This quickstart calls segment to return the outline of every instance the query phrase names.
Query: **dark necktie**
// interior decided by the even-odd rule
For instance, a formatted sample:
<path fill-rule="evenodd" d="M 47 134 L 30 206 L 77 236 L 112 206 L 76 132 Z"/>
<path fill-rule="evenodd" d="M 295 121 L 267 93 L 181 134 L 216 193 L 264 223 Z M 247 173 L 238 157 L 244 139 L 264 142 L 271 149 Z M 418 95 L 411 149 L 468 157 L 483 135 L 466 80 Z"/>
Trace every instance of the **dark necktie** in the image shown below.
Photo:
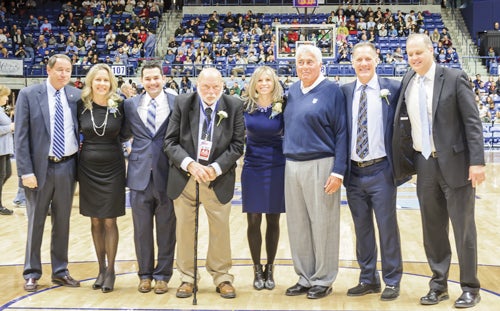
<path fill-rule="evenodd" d="M 53 152 L 54 156 L 60 159 L 64 156 L 65 152 L 65 148 L 64 125 L 64 116 L 63 109 L 60 96 L 60 92 L 58 89 L 55 94 L 55 112 L 54 121 L 53 146 Z"/>
<path fill-rule="evenodd" d="M 211 135 L 210 131 L 211 127 L 209 125 L 211 124 L 212 112 L 213 111 L 212 108 L 208 107 L 204 110 L 205 118 L 205 120 L 203 124 L 202 131 L 202 139 L 206 140 L 211 141 Z"/>
<path fill-rule="evenodd" d="M 361 90 L 359 106 L 358 113 L 358 120 L 357 118 L 358 123 L 356 143 L 356 153 L 362 160 L 368 155 L 369 151 L 368 133 L 367 120 L 367 100 L 366 89 L 367 85 L 362 85 Z"/>

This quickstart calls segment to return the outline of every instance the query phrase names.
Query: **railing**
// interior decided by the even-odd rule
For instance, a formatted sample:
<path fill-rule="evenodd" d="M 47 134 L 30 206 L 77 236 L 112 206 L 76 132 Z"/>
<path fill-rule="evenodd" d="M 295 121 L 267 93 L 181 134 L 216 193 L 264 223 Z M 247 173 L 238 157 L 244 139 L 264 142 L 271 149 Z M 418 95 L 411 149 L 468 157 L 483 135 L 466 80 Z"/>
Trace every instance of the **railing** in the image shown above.
<path fill-rule="evenodd" d="M 270 5 L 277 6 L 293 6 L 293 0 L 185 0 L 184 3 L 185 6 L 252 6 L 266 6 Z M 418 5 L 431 4 L 437 5 L 441 2 L 437 0 L 384 0 L 385 5 L 391 4 L 406 5 Z M 347 1 L 343 0 L 325 0 L 324 3 L 326 5 L 336 5 L 343 4 Z M 362 3 L 365 5 L 379 5 L 377 0 L 367 0 Z"/>

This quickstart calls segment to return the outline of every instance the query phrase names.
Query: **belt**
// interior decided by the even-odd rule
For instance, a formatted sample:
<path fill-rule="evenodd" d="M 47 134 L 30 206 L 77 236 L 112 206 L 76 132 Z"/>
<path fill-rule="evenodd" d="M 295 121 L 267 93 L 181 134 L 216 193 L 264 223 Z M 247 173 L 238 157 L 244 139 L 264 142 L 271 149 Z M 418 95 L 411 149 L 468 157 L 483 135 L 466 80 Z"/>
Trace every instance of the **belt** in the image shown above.
<path fill-rule="evenodd" d="M 67 161 L 75 157 L 76 154 L 75 154 L 68 156 L 64 156 L 60 158 L 54 156 L 50 156 L 48 157 L 48 161 L 51 163 L 59 163 Z"/>
<path fill-rule="evenodd" d="M 351 160 L 352 165 L 363 168 L 363 167 L 367 167 L 381 162 L 386 160 L 386 157 L 382 157 L 380 158 L 374 159 L 362 162 L 359 162 Z"/>
<path fill-rule="evenodd" d="M 429 156 L 430 157 L 434 158 L 438 158 L 438 155 L 436 151 L 432 151 Z M 421 152 L 418 153 L 423 154 Z"/>

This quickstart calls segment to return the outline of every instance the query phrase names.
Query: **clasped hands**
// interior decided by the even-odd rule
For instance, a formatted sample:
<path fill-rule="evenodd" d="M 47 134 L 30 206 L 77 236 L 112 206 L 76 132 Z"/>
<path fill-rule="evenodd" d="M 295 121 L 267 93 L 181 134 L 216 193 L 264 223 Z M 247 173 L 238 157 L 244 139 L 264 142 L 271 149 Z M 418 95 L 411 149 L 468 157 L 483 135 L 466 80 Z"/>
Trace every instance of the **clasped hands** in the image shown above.
<path fill-rule="evenodd" d="M 189 173 L 194 177 L 197 182 L 209 182 L 215 180 L 217 176 L 215 169 L 211 166 L 206 166 L 194 161 L 190 162 L 187 167 Z"/>

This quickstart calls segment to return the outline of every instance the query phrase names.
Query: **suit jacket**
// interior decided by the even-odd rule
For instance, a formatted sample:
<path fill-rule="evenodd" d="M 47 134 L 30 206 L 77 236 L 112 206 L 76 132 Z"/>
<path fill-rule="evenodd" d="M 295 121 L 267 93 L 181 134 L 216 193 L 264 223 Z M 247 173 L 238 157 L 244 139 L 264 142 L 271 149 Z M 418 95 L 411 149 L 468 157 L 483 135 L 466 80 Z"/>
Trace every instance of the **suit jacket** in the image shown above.
<path fill-rule="evenodd" d="M 473 92 L 465 72 L 440 66 L 436 66 L 433 91 L 432 114 L 432 132 L 437 155 L 437 159 L 443 176 L 447 184 L 454 188 L 468 184 L 469 166 L 474 165 L 484 165 L 484 146 L 481 122 L 479 118 L 478 108 L 475 104 Z M 415 73 L 412 69 L 403 78 L 401 91 L 396 110 L 396 115 L 394 122 L 393 148 L 394 152 L 394 170 L 396 177 L 410 176 L 416 172 L 413 161 L 415 152 L 412 146 L 411 127 L 406 105 L 405 92 Z"/>
<path fill-rule="evenodd" d="M 47 89 L 46 82 L 44 82 L 24 88 L 19 93 L 16 103 L 15 119 L 16 127 L 14 138 L 15 142 L 15 151 L 18 176 L 33 174 L 37 177 L 38 188 L 42 188 L 45 182 L 48 164 L 48 159 L 51 137 L 51 131 Z M 78 139 L 78 122 L 76 114 L 77 108 L 76 102 L 80 99 L 81 90 L 70 86 L 66 86 L 64 89 L 73 120 L 75 137 Z"/>
<path fill-rule="evenodd" d="M 391 93 L 388 97 L 389 103 L 382 97 L 382 110 L 384 141 L 385 150 L 392 171 L 392 145 L 393 125 L 393 121 L 396 107 L 400 92 L 400 82 L 395 80 L 379 77 L 378 82 L 381 90 L 384 89 L 388 89 Z M 353 133 L 356 133 L 356 129 L 352 129 L 352 115 L 353 117 L 352 104 L 356 85 L 356 81 L 340 86 L 345 96 L 347 105 L 346 105 L 348 146 L 347 150 L 348 152 L 347 163 L 348 163 L 346 175 L 344 177 L 344 185 L 347 186 L 349 182 L 351 170 L 351 141 Z M 401 182 L 397 182 L 399 185 Z"/>
<path fill-rule="evenodd" d="M 243 155 L 244 137 L 243 105 L 241 101 L 235 97 L 222 94 L 217 106 L 216 116 L 213 121 L 212 148 L 209 158 L 209 163 L 217 162 L 223 173 L 210 183 L 209 187 L 213 188 L 219 201 L 224 204 L 230 201 L 233 196 L 234 192 L 236 161 Z M 189 174 L 180 167 L 182 161 L 187 157 L 197 159 L 200 110 L 200 98 L 198 93 L 181 94 L 176 98 L 175 105 L 167 130 L 164 143 L 164 149 L 170 161 L 169 182 L 167 188 L 167 194 L 172 199 L 176 199 L 182 192 L 190 178 Z M 229 117 L 221 120 L 217 113 L 224 110 Z"/>
<path fill-rule="evenodd" d="M 168 166 L 168 159 L 166 155 L 163 151 L 163 142 L 166 130 L 169 122 L 169 118 L 172 113 L 176 96 L 169 92 L 165 92 L 170 110 L 170 114 L 157 131 L 152 138 L 146 126 L 140 117 L 138 112 L 138 108 L 145 95 L 139 95 L 125 101 L 124 106 L 126 120 L 124 132 L 127 137 L 129 134 L 133 136 L 132 150 L 128 158 L 127 181 L 127 186 L 131 189 L 141 191 L 147 187 L 152 175 L 153 181 L 153 185 L 158 192 L 163 192 L 167 189 Z"/>

